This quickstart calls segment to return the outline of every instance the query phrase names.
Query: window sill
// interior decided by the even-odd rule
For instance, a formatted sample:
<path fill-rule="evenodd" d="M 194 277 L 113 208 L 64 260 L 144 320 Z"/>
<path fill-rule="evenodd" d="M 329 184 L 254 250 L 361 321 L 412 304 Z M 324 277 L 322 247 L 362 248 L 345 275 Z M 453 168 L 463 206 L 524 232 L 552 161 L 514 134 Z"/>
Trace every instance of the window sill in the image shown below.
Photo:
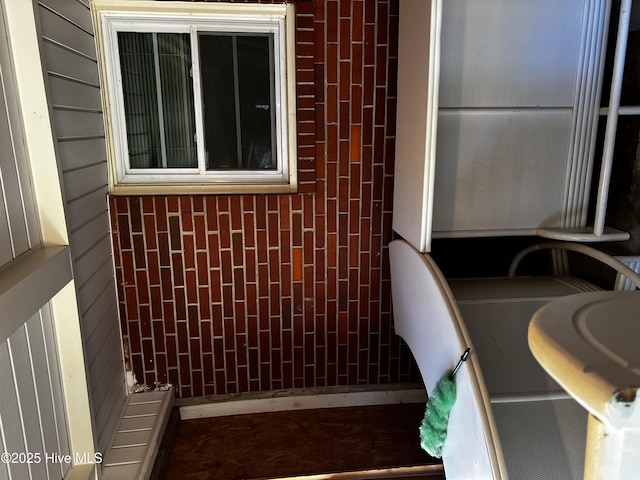
<path fill-rule="evenodd" d="M 197 184 L 182 183 L 178 184 L 124 184 L 112 185 L 110 189 L 110 194 L 116 196 L 170 195 L 203 195 L 256 194 L 283 194 L 296 193 L 298 189 L 297 183 L 277 184 L 257 184 L 253 185 L 243 184 Z"/>

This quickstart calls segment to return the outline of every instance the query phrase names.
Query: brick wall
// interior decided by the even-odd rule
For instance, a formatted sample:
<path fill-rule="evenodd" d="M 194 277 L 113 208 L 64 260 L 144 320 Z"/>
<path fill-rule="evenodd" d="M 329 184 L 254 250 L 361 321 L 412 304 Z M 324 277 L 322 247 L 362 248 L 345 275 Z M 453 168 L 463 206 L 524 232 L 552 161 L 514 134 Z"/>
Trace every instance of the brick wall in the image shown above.
<path fill-rule="evenodd" d="M 299 170 L 300 192 L 295 195 L 120 197 L 110 199 L 120 309 L 127 362 L 142 383 L 172 382 L 182 397 L 300 387 L 390 383 L 416 379 L 409 352 L 393 333 L 387 248 L 391 235 L 398 0 L 317 0 L 296 3 Z"/>

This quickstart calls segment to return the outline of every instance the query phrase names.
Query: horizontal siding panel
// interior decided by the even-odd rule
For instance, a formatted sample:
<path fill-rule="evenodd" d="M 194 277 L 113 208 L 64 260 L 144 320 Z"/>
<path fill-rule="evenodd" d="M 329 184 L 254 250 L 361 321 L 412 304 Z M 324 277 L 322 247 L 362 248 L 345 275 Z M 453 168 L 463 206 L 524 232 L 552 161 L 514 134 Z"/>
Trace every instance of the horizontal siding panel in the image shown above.
<path fill-rule="evenodd" d="M 85 31 L 74 26 L 64 19 L 54 13 L 39 5 L 39 10 L 41 33 L 44 38 L 48 39 L 72 49 L 78 51 L 92 59 L 96 60 L 96 50 L 93 36 Z"/>
<path fill-rule="evenodd" d="M 98 111 L 102 111 L 102 107 L 100 91 L 98 87 L 85 84 L 54 76 L 49 76 L 49 83 L 51 100 L 55 108 L 65 107 L 74 108 L 79 108 Z"/>
<path fill-rule="evenodd" d="M 104 136 L 104 126 L 102 112 L 79 112 L 54 109 L 54 123 L 58 139 L 62 139 L 82 137 L 91 137 Z"/>
<path fill-rule="evenodd" d="M 82 3 L 76 0 L 38 0 L 38 3 L 52 10 L 60 16 L 69 21 L 80 26 L 89 32 L 93 31 L 89 9 Z"/>
<path fill-rule="evenodd" d="M 118 356 L 118 351 L 112 347 L 117 346 L 119 340 L 119 331 L 113 328 L 104 339 L 102 343 L 89 363 L 89 377 L 92 381 L 91 387 L 92 391 L 97 392 L 99 388 L 99 386 L 105 383 L 105 376 L 110 379 L 113 374 L 108 372 L 104 366 L 111 364 L 113 356 Z M 118 362 L 114 362 L 114 366 L 118 364 Z"/>
<path fill-rule="evenodd" d="M 86 349 L 92 352 L 97 352 L 104 341 L 111 332 L 113 330 L 117 330 L 119 336 L 120 334 L 120 329 L 116 321 L 118 313 L 116 304 L 109 305 L 109 310 L 105 312 L 103 318 L 97 323 L 96 327 L 92 332 L 88 332 L 86 336 L 85 345 Z"/>
<path fill-rule="evenodd" d="M 63 172 L 71 169 L 75 169 L 90 164 L 94 164 L 100 161 L 106 162 L 106 146 L 104 138 L 93 138 L 91 139 L 59 142 L 58 147 L 58 151 Z"/>
<path fill-rule="evenodd" d="M 107 185 L 107 165 L 103 162 L 99 163 L 67 172 L 63 176 L 63 181 L 68 203 L 74 202 L 83 198 L 87 195 Z M 94 215 L 103 210 L 102 205 L 99 210 Z M 75 227 L 71 225 L 71 231 Z"/>
<path fill-rule="evenodd" d="M 71 51 L 57 44 L 47 42 L 43 42 L 43 52 L 47 62 L 47 69 L 50 74 L 57 74 L 72 78 L 80 81 L 94 85 L 99 85 L 99 76 L 97 62 L 75 52 Z"/>
<path fill-rule="evenodd" d="M 92 284 L 94 278 L 97 274 L 96 269 L 102 270 L 104 267 L 105 259 L 112 263 L 111 252 L 111 238 L 107 235 L 86 254 L 75 262 L 74 269 L 78 293 L 87 298 L 96 297 L 102 290 L 102 288 L 95 290 Z M 113 276 L 113 264 L 111 263 L 108 269 L 110 275 Z M 85 305 L 90 305 L 86 302 L 81 302 Z"/>
<path fill-rule="evenodd" d="M 107 194 L 108 188 L 105 184 L 105 186 L 86 195 L 72 202 L 67 204 L 67 222 L 72 231 L 89 221 L 97 215 L 103 212 L 107 212 Z"/>
<path fill-rule="evenodd" d="M 105 236 L 109 236 L 108 225 L 104 227 L 104 222 L 108 222 L 108 218 L 103 215 L 100 215 L 70 234 L 71 242 L 71 250 L 73 261 L 79 260 L 81 256 L 85 255 L 88 251 L 100 242 Z"/>
<path fill-rule="evenodd" d="M 104 369 L 110 373 L 110 376 L 105 376 L 105 381 L 100 384 L 98 389 L 93 391 L 92 395 L 94 399 L 94 409 L 97 428 L 97 433 L 100 437 L 100 425 L 105 425 L 109 419 L 110 414 L 117 414 L 121 413 L 126 397 L 120 399 L 126 392 L 126 385 L 124 379 L 124 371 L 121 357 L 114 352 L 114 354 L 109 365 L 106 365 Z M 112 440 L 108 438 L 107 443 Z M 119 405 L 119 409 L 114 408 Z M 102 451 L 106 451 L 105 447 Z"/>
<path fill-rule="evenodd" d="M 121 368 L 120 373 L 120 377 L 115 377 L 109 392 L 110 408 L 103 409 L 95 418 L 101 422 L 97 424 L 98 451 L 105 452 L 108 450 L 111 441 L 121 419 L 121 415 L 125 407 L 127 398 L 126 391 L 126 384 L 124 372 Z"/>
<path fill-rule="evenodd" d="M 75 278 L 78 292 L 78 294 L 88 298 L 94 297 L 102 291 L 104 286 L 109 280 L 114 281 L 114 274 L 112 258 L 104 255 L 110 251 L 110 237 L 105 237 L 101 241 L 76 263 L 74 271 L 76 272 Z M 81 303 L 85 305 L 89 305 L 86 301 Z"/>
<path fill-rule="evenodd" d="M 103 305 L 104 310 L 100 311 L 94 311 L 93 318 L 97 319 L 89 324 L 85 323 L 83 333 L 87 346 L 89 341 L 97 331 L 101 331 L 105 327 L 104 323 L 118 325 L 118 313 L 117 306 L 112 302 Z M 97 274 L 91 278 L 83 292 L 79 295 L 83 297 L 80 301 L 82 306 L 87 310 L 95 303 L 88 301 L 92 299 L 89 294 L 93 293 L 93 300 L 96 300 L 95 291 L 109 289 L 113 289 L 113 278 L 109 276 L 109 269 L 104 267 L 99 269 Z"/>
<path fill-rule="evenodd" d="M 111 406 L 103 404 L 108 400 L 109 390 L 118 383 L 123 369 L 123 360 L 121 355 L 113 348 L 106 349 L 107 356 L 101 359 L 100 363 L 95 363 L 90 375 L 93 385 L 91 391 L 94 399 L 101 399 L 95 406 L 96 418 L 99 417 L 101 410 L 109 411 Z M 109 344 L 113 347 L 113 343 Z"/>
<path fill-rule="evenodd" d="M 108 286 L 96 297 L 95 301 L 88 305 L 82 307 L 86 307 L 86 309 L 83 313 L 83 332 L 92 332 L 97 326 L 99 322 L 103 320 L 105 312 L 109 310 L 112 300 L 115 295 L 115 293 L 112 286 Z M 92 358 L 87 358 L 90 363 Z"/>

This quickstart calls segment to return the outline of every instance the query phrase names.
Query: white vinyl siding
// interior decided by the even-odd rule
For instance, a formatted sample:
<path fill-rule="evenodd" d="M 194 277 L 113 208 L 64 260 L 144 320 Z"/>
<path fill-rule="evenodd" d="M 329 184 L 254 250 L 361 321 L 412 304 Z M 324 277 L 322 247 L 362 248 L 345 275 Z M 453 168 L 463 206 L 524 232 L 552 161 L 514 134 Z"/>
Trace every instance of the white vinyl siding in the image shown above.
<path fill-rule="evenodd" d="M 0 450 L 9 453 L 31 453 L 40 455 L 32 458 L 32 463 L 0 463 L 0 478 L 39 479 L 49 479 L 63 478 L 72 464 L 65 462 L 46 461 L 45 451 L 63 456 L 70 454 L 67 426 L 57 353 L 57 347 L 50 307 L 46 305 L 20 328 L 5 342 L 0 345 L 0 381 L 2 385 L 0 392 Z"/>
<path fill-rule="evenodd" d="M 31 182 L 26 160 L 24 143 L 20 127 L 20 118 L 11 68 L 6 50 L 7 50 L 6 37 L 0 38 L 0 73 L 1 77 L 0 88 L 0 151 L 0 268 L 41 243 L 40 234 L 31 187 Z"/>

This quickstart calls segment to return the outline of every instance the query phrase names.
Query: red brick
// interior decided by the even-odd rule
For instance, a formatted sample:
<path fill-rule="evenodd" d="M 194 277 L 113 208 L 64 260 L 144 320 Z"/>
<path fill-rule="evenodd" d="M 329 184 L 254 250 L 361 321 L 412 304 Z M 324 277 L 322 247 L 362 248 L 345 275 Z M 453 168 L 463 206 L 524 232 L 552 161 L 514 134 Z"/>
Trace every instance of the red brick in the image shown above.
<path fill-rule="evenodd" d="M 138 233 L 142 232 L 142 220 L 141 211 L 140 198 L 133 197 L 129 197 L 129 207 L 128 212 L 131 225 L 131 232 Z"/>
<path fill-rule="evenodd" d="M 218 230 L 218 217 L 217 210 L 216 197 L 208 196 L 205 201 L 205 208 L 207 224 L 207 230 L 209 232 Z"/>
<path fill-rule="evenodd" d="M 233 266 L 243 266 L 243 255 L 244 251 L 243 236 L 241 232 L 237 232 L 232 234 L 232 242 Z"/>
<path fill-rule="evenodd" d="M 187 269 L 195 268 L 195 251 L 194 239 L 193 235 L 183 235 L 183 248 L 184 264 L 184 268 Z"/>
<path fill-rule="evenodd" d="M 167 211 L 172 213 L 176 213 L 179 212 L 179 201 L 178 197 L 174 196 L 168 196 L 167 198 L 166 196 Z"/>
<path fill-rule="evenodd" d="M 187 318 L 186 309 L 185 293 L 184 288 L 175 288 L 174 291 L 175 302 L 176 320 L 182 320 Z"/>
<path fill-rule="evenodd" d="M 256 258 L 255 251 L 248 249 L 244 251 L 244 264 L 245 266 L 244 270 L 246 277 L 246 282 L 255 282 L 257 277 L 256 274 Z"/>
<path fill-rule="evenodd" d="M 356 234 L 360 233 L 360 224 L 359 219 L 361 218 L 360 213 L 360 201 L 356 199 L 349 200 L 349 234 Z"/>
<path fill-rule="evenodd" d="M 191 355 L 190 354 L 191 361 L 191 367 L 192 371 L 195 370 L 200 370 L 202 367 L 202 362 L 200 354 L 201 350 L 202 350 L 198 338 L 190 338 L 190 347 Z M 197 383 L 201 383 L 202 379 Z"/>
<path fill-rule="evenodd" d="M 230 225 L 230 216 L 227 214 L 219 216 L 219 230 L 220 228 L 219 236 L 220 248 L 231 248 Z"/>
<path fill-rule="evenodd" d="M 144 215 L 144 233 L 146 245 L 146 248 L 152 250 L 157 248 L 156 227 L 155 223 L 156 221 L 155 216 L 151 215 Z"/>
<path fill-rule="evenodd" d="M 268 213 L 268 247 L 277 247 L 279 244 L 278 239 L 279 241 L 279 221 L 278 217 L 279 217 L 277 213 Z"/>
<path fill-rule="evenodd" d="M 350 23 L 351 23 L 349 18 L 343 18 L 339 20 L 340 32 L 340 40 L 339 44 L 340 48 L 340 60 L 348 60 L 351 55 L 351 38 Z M 343 0 L 341 3 L 343 5 L 347 4 L 347 2 Z"/>
<path fill-rule="evenodd" d="M 211 318 L 211 308 L 210 310 L 211 305 L 209 299 L 209 288 L 205 287 L 200 287 L 198 290 L 198 304 L 200 309 L 199 316 L 201 320 L 206 320 Z"/>
<path fill-rule="evenodd" d="M 217 234 L 211 234 L 207 236 L 208 241 L 209 263 L 210 268 L 220 268 L 220 257 L 219 238 Z"/>
<path fill-rule="evenodd" d="M 232 281 L 232 255 L 230 251 L 224 250 L 226 251 L 221 251 L 221 268 L 222 280 L 223 284 L 230 284 Z"/>
<path fill-rule="evenodd" d="M 279 258 L 279 254 L 278 250 L 273 249 L 268 251 L 269 261 L 269 281 L 273 283 L 279 282 L 279 267 L 280 263 Z"/>
<path fill-rule="evenodd" d="M 182 256 L 180 253 L 173 253 L 171 257 L 172 257 L 172 261 L 173 281 L 174 286 L 180 286 L 184 285 L 184 270 Z"/>
<path fill-rule="evenodd" d="M 325 19 L 325 3 L 323 2 L 311 2 L 313 7 L 314 17 L 315 21 L 318 22 L 323 22 Z M 299 3 L 298 8 L 300 8 L 304 5 L 300 4 Z"/>
<path fill-rule="evenodd" d="M 173 305 L 171 302 L 163 302 L 162 308 L 164 313 L 163 317 L 165 329 L 166 334 L 175 333 L 176 329 L 175 324 L 175 315 Z"/>
<path fill-rule="evenodd" d="M 176 321 L 177 331 L 177 337 L 176 335 L 178 351 L 180 353 L 184 353 L 188 352 L 189 345 L 188 336 L 187 321 Z"/>
<path fill-rule="evenodd" d="M 220 213 L 227 213 L 229 212 L 229 208 L 230 198 L 227 196 L 216 196 L 217 206 L 219 214 Z"/>
<path fill-rule="evenodd" d="M 212 305 L 212 329 L 214 337 L 220 337 L 224 335 L 223 323 L 224 319 L 223 318 L 222 309 L 221 305 Z M 214 349 L 216 348 L 214 344 Z"/>
<path fill-rule="evenodd" d="M 136 320 L 139 318 L 138 309 L 138 303 L 136 297 L 136 292 L 134 287 L 125 287 L 125 298 L 127 318 L 129 320 Z"/>
<path fill-rule="evenodd" d="M 388 12 L 388 4 L 381 2 L 376 3 L 378 9 L 377 16 L 381 21 L 376 22 L 377 28 L 377 37 L 376 41 L 380 44 L 386 44 L 388 40 L 387 34 L 388 34 L 387 24 Z"/>
<path fill-rule="evenodd" d="M 242 228 L 242 213 L 241 200 L 239 196 L 232 196 L 230 204 L 231 218 L 231 228 L 234 230 L 238 230 Z"/>
<path fill-rule="evenodd" d="M 208 258 L 206 252 L 197 252 L 196 259 L 197 257 L 196 266 L 198 285 L 202 286 L 204 285 L 208 285 L 209 276 L 208 273 Z"/>
<path fill-rule="evenodd" d="M 244 300 L 245 297 L 244 292 L 244 287 L 245 283 L 244 278 L 244 273 L 242 268 L 234 268 L 234 296 L 235 300 Z M 237 311 L 236 314 L 237 316 Z"/>
<path fill-rule="evenodd" d="M 301 281 L 302 279 L 303 266 L 302 263 L 302 252 L 304 251 L 299 247 L 292 250 L 293 258 L 293 263 L 292 261 L 293 269 L 293 276 L 292 274 L 293 281 Z"/>
<path fill-rule="evenodd" d="M 166 197 L 155 197 L 154 200 L 156 216 L 157 228 L 159 232 L 168 232 L 167 218 Z"/>
<path fill-rule="evenodd" d="M 150 301 L 152 318 L 157 319 L 163 319 L 163 308 L 162 304 L 161 291 L 159 286 L 152 286 L 150 289 Z"/>
<path fill-rule="evenodd" d="M 146 338 L 150 338 L 152 335 L 151 319 L 150 310 L 148 305 L 141 305 L 139 308 L 140 317 L 139 318 L 140 332 L 142 337 Z"/>
<path fill-rule="evenodd" d="M 256 226 L 256 230 L 266 230 L 266 201 L 264 196 L 257 196 L 256 199 L 255 213 Z"/>
<path fill-rule="evenodd" d="M 354 0 L 352 8 L 352 22 L 351 41 L 355 43 L 362 42 L 363 38 L 363 18 L 364 12 L 363 3 L 368 3 L 358 0 Z"/>
<path fill-rule="evenodd" d="M 291 247 L 290 249 L 291 241 L 291 232 L 288 230 L 280 230 L 280 242 L 281 248 L 279 249 L 280 255 L 280 264 L 289 264 L 291 261 Z"/>
<path fill-rule="evenodd" d="M 158 246 L 159 262 L 160 266 L 170 266 L 170 257 L 169 238 L 167 232 L 163 232 L 158 234 Z"/>
<path fill-rule="evenodd" d="M 255 247 L 255 215 L 252 213 L 244 213 L 244 233 L 243 235 L 244 247 L 249 248 Z"/>
<path fill-rule="evenodd" d="M 326 20 L 327 42 L 334 42 L 334 43 L 338 41 L 338 8 L 337 1 L 331 0 L 327 0 L 326 3 L 326 11 L 325 9 Z M 331 59 L 327 59 L 327 62 L 331 62 Z"/>
<path fill-rule="evenodd" d="M 185 283 L 187 295 L 187 303 L 192 304 L 197 304 L 198 300 L 197 291 L 198 290 L 196 272 L 192 270 L 185 271 Z"/>
<path fill-rule="evenodd" d="M 180 197 L 180 209 L 181 213 L 183 230 L 186 231 L 193 231 L 193 212 L 191 202 L 191 197 Z"/>
<path fill-rule="evenodd" d="M 181 236 L 180 217 L 176 216 L 170 216 L 169 219 L 169 230 L 171 243 L 170 244 L 171 250 L 181 250 L 182 247 L 181 242 Z"/>
<path fill-rule="evenodd" d="M 233 287 L 230 285 L 223 285 L 222 289 L 223 307 L 223 313 L 225 320 L 233 317 L 234 314 L 233 309 Z"/>
<path fill-rule="evenodd" d="M 203 250 L 207 248 L 206 242 L 207 240 L 207 235 L 205 221 L 205 216 L 199 215 L 194 217 L 195 244 L 195 248 L 198 250 Z"/>
<path fill-rule="evenodd" d="M 142 270 L 135 272 L 136 276 L 136 287 L 138 295 L 138 302 L 141 304 L 149 304 L 149 294 L 147 278 L 147 272 Z"/>

